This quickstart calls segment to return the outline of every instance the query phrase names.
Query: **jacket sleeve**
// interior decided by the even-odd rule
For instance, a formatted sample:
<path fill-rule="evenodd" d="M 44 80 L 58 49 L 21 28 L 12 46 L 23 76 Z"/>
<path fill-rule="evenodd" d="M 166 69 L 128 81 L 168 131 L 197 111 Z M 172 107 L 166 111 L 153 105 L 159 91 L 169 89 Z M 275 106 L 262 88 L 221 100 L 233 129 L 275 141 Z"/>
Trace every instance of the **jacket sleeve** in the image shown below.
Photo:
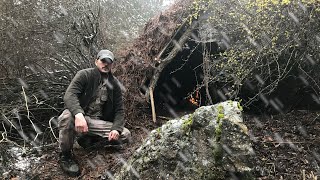
<path fill-rule="evenodd" d="M 84 115 L 84 111 L 80 105 L 80 100 L 79 100 L 81 95 L 84 91 L 86 83 L 85 79 L 86 77 L 85 72 L 83 71 L 79 71 L 75 76 L 68 87 L 64 96 L 64 102 L 67 109 L 69 109 L 73 116 L 74 116 L 78 113 L 83 113 Z"/>
<path fill-rule="evenodd" d="M 115 80 L 114 92 L 113 98 L 114 106 L 114 113 L 115 111 L 113 125 L 111 129 L 112 130 L 116 130 L 121 133 L 123 130 L 125 121 L 124 120 L 124 110 L 123 99 L 123 95 L 120 86 L 120 82 L 116 79 Z"/>

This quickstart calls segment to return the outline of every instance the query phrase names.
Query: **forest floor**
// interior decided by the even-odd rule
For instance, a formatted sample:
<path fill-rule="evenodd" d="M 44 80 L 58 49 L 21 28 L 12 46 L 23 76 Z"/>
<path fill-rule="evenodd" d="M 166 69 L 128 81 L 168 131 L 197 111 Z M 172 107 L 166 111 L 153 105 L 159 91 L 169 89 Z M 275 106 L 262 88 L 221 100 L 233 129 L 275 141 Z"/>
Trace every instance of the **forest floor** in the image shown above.
<path fill-rule="evenodd" d="M 253 148 L 257 157 L 257 167 L 260 169 L 256 175 L 260 179 L 317 179 L 320 175 L 320 169 L 319 165 L 320 161 L 320 112 L 298 111 L 292 111 L 292 112 L 285 114 L 262 116 L 244 115 L 244 122 L 248 127 L 253 144 Z"/>
<path fill-rule="evenodd" d="M 271 115 L 244 115 L 244 123 L 248 126 L 250 137 L 252 141 L 257 160 L 255 168 L 257 170 L 255 176 L 258 179 L 315 179 L 320 176 L 320 140 L 319 136 L 320 132 L 320 112 L 300 111 L 293 111 L 287 114 Z M 106 147 L 89 151 L 83 149 L 75 144 L 74 153 L 82 169 L 81 176 L 74 178 L 69 177 L 64 174 L 59 167 L 58 158 L 59 157 L 57 144 L 44 149 L 41 155 L 40 163 L 35 164 L 29 174 L 29 179 L 108 179 L 112 179 L 114 173 L 118 171 L 125 162 L 134 152 L 148 135 L 148 131 L 157 127 L 151 122 L 132 129 L 131 130 L 134 141 L 130 144 L 126 144 L 122 148 L 116 147 Z"/>

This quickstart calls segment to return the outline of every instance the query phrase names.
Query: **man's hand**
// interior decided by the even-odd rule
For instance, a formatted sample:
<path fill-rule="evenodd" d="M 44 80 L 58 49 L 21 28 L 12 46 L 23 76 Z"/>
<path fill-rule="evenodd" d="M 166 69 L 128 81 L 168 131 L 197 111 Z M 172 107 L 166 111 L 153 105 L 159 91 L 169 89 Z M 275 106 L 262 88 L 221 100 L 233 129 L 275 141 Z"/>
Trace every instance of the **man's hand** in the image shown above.
<path fill-rule="evenodd" d="M 114 140 L 118 140 L 120 135 L 119 136 L 119 132 L 117 130 L 113 130 L 109 133 L 108 140 L 110 141 Z"/>
<path fill-rule="evenodd" d="M 88 132 L 88 128 L 87 123 L 82 113 L 79 113 L 75 115 L 75 130 L 79 133 L 83 133 Z"/>

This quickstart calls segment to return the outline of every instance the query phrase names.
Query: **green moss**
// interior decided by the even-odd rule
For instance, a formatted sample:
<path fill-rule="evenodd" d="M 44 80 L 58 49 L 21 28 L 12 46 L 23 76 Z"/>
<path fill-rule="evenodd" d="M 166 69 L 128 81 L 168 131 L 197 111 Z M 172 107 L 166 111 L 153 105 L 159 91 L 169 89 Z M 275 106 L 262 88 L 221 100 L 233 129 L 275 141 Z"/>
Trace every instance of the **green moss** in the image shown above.
<path fill-rule="evenodd" d="M 150 160 L 150 158 L 146 156 L 144 158 L 143 156 L 143 161 L 144 163 L 148 163 Z"/>
<path fill-rule="evenodd" d="M 219 123 L 215 130 L 215 136 L 217 141 L 220 141 L 221 136 L 222 132 L 221 125 L 222 127 L 222 123 Z"/>
<path fill-rule="evenodd" d="M 237 104 L 238 109 L 241 111 L 243 111 L 243 107 L 241 105 L 239 101 Z"/>
<path fill-rule="evenodd" d="M 160 127 L 156 129 L 157 133 L 160 133 L 161 131 L 161 127 Z"/>
<path fill-rule="evenodd" d="M 222 118 L 223 120 L 224 116 L 224 110 L 223 106 L 219 105 L 217 108 L 218 114 L 217 118 L 218 116 L 217 122 L 219 123 Z"/>
<path fill-rule="evenodd" d="M 154 134 L 155 139 L 160 139 L 161 137 L 161 127 L 160 127 L 156 129 L 156 131 L 155 136 Z M 154 142 L 154 139 L 151 141 Z"/>
<path fill-rule="evenodd" d="M 182 130 L 188 134 L 190 132 L 193 121 L 193 117 L 191 114 L 188 119 L 183 122 L 182 126 Z"/>
<path fill-rule="evenodd" d="M 218 114 L 218 121 L 219 123 L 220 119 L 223 119 L 224 118 L 224 114 Z"/>
<path fill-rule="evenodd" d="M 224 110 L 223 106 L 219 105 L 217 108 L 218 113 L 217 118 L 217 122 L 218 124 L 215 129 L 215 133 L 216 141 L 219 142 L 220 140 L 221 135 L 222 131 L 221 126 L 222 128 L 222 120 L 225 116 L 224 114 Z"/>

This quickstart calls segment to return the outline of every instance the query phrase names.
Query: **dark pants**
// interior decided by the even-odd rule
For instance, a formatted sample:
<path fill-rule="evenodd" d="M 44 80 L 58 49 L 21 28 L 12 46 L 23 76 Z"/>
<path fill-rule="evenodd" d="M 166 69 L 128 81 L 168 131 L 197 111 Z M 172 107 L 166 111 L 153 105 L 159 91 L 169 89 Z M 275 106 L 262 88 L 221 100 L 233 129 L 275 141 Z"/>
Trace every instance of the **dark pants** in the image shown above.
<path fill-rule="evenodd" d="M 58 118 L 59 128 L 59 146 L 61 151 L 64 152 L 68 152 L 72 150 L 73 145 L 75 137 L 75 136 L 79 136 L 84 135 L 84 133 L 79 133 L 75 132 L 74 118 L 71 113 L 67 108 Z M 87 116 L 85 116 L 85 118 L 87 122 L 88 128 L 88 132 L 86 133 L 85 134 L 88 134 L 97 135 L 108 140 L 108 136 L 111 130 L 111 128 L 113 124 L 112 122 L 105 121 L 103 120 L 93 119 Z M 123 141 L 127 140 L 131 135 L 130 131 L 126 128 L 124 128 L 119 138 Z"/>

